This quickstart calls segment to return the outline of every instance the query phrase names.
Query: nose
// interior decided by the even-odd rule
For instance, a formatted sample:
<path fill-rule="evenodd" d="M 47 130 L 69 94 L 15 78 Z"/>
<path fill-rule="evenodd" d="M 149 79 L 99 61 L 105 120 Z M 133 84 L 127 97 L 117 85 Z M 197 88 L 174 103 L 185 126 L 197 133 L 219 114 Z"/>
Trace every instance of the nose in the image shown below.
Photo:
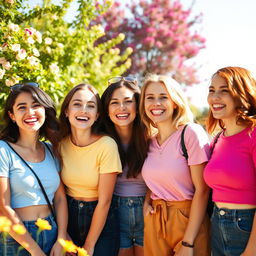
<path fill-rule="evenodd" d="M 120 102 L 120 109 L 125 109 L 126 107 L 126 106 L 125 102 Z"/>
<path fill-rule="evenodd" d="M 33 107 L 29 107 L 27 110 L 29 114 L 34 114 L 35 113 L 35 109 Z"/>

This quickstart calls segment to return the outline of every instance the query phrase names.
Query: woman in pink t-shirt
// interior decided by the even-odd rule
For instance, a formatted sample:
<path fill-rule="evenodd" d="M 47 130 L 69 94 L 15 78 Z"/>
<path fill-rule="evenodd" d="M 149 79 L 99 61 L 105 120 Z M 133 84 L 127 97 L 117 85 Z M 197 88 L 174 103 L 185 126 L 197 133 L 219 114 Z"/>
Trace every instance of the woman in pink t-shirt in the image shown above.
<path fill-rule="evenodd" d="M 189 107 L 188 103 L 184 94 L 176 81 L 166 76 L 150 75 L 146 79 L 142 88 L 140 107 L 141 117 L 147 128 L 150 136 L 152 135 L 152 128 L 156 128 L 156 134 L 152 137 L 147 158 L 144 163 L 142 170 L 142 175 L 149 189 L 145 200 L 144 209 L 144 254 L 148 256 L 186 255 L 203 256 L 210 255 L 209 244 L 209 221 L 206 216 L 206 209 L 208 198 L 208 189 L 203 179 L 203 171 L 205 164 L 208 160 L 209 150 L 208 138 L 205 132 L 201 126 L 193 123 L 193 116 Z M 188 160 L 183 155 L 181 144 L 181 135 L 185 125 L 188 125 L 184 136 L 185 144 L 188 154 Z"/>
<path fill-rule="evenodd" d="M 210 134 L 219 126 L 222 130 L 218 138 L 214 140 L 211 158 L 205 169 L 204 176 L 206 182 L 213 190 L 213 199 L 215 205 L 212 217 L 212 248 L 213 256 L 225 255 L 232 256 L 249 256 L 256 255 L 256 219 L 255 215 L 256 203 L 256 94 L 256 83 L 255 79 L 249 71 L 243 68 L 237 67 L 226 67 L 219 70 L 213 75 L 209 89 L 208 100 L 210 110 L 207 122 L 207 128 Z"/>

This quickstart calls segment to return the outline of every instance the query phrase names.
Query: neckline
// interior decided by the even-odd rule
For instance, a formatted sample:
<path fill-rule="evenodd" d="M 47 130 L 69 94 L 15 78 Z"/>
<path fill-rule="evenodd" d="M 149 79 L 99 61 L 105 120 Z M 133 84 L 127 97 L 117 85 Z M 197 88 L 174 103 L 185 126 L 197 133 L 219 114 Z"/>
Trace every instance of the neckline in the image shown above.
<path fill-rule="evenodd" d="M 229 136 L 225 136 L 224 133 L 225 130 L 224 129 L 221 135 L 222 138 L 225 139 L 229 139 L 242 135 L 247 132 L 247 131 L 251 129 L 251 127 L 247 127 L 245 128 L 239 132 L 235 134 Z"/>
<path fill-rule="evenodd" d="M 69 136 L 68 139 L 68 143 L 73 147 L 77 149 L 83 149 L 88 148 L 94 145 L 104 137 L 106 136 L 101 136 L 95 141 L 90 144 L 89 144 L 85 146 L 78 146 L 73 143 L 71 139 L 71 136 Z"/>

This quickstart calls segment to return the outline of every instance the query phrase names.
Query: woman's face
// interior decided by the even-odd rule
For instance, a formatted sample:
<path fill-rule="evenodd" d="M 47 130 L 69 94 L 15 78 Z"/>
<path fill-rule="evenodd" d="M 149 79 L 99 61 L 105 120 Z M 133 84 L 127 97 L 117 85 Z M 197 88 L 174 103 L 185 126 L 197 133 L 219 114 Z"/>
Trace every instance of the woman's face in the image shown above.
<path fill-rule="evenodd" d="M 223 120 L 224 122 L 227 121 L 236 120 L 237 114 L 235 101 L 231 95 L 230 91 L 229 91 L 227 83 L 225 79 L 218 75 L 215 75 L 212 80 L 209 89 L 208 98 L 207 98 L 210 109 L 212 112 L 214 118 Z"/>
<path fill-rule="evenodd" d="M 125 87 L 121 87 L 121 88 L 116 89 L 113 93 L 109 103 L 108 109 L 109 117 L 116 127 L 122 127 L 131 126 L 136 116 L 136 103 L 133 91 Z"/>
<path fill-rule="evenodd" d="M 166 88 L 163 83 L 159 82 L 150 82 L 147 86 L 145 93 L 144 106 L 147 117 L 156 125 L 158 125 L 162 123 L 168 123 L 168 125 L 172 122 L 174 109 L 176 108 L 176 105 L 171 98 Z"/>
<path fill-rule="evenodd" d="M 66 114 L 66 116 L 69 120 L 71 127 L 71 129 L 83 129 L 81 130 L 91 129 L 92 126 L 97 119 L 98 117 L 98 110 L 97 101 L 95 96 L 90 90 L 86 89 L 81 89 L 77 91 L 76 91 L 72 98 L 71 99 L 65 114 Z"/>
<path fill-rule="evenodd" d="M 13 113 L 9 112 L 9 115 L 11 119 L 15 122 L 19 128 L 20 132 L 22 131 L 37 132 L 43 125 L 45 121 L 46 116 L 45 115 L 45 108 L 39 103 L 35 101 L 30 93 L 26 92 L 21 92 L 17 97 L 13 106 Z"/>

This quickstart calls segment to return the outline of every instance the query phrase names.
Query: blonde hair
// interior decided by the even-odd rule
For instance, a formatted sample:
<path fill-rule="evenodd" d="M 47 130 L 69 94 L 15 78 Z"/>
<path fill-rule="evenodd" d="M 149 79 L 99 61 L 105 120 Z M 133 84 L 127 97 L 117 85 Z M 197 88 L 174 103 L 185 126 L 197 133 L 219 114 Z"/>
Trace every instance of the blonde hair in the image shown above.
<path fill-rule="evenodd" d="M 140 104 L 139 108 L 142 121 L 146 125 L 149 136 L 152 136 L 152 126 L 155 127 L 151 120 L 146 114 L 144 105 L 145 103 L 145 93 L 147 88 L 150 83 L 155 83 L 157 82 L 163 84 L 166 89 L 172 100 L 177 106 L 174 110 L 173 115 L 173 122 L 178 129 L 178 126 L 193 122 L 194 118 L 189 106 L 187 98 L 177 81 L 170 77 L 163 75 L 151 74 L 146 77 L 142 87 Z"/>

